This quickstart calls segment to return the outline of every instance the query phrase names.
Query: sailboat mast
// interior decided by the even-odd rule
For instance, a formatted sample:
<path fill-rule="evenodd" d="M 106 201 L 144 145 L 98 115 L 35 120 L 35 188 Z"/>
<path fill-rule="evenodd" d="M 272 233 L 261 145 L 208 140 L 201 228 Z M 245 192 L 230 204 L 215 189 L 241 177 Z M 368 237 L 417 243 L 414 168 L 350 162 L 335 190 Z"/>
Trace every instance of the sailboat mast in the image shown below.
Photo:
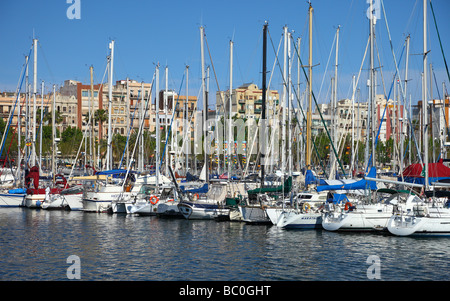
<path fill-rule="evenodd" d="M 54 184 L 55 182 L 56 162 L 55 163 L 56 157 L 56 130 L 55 125 L 56 105 L 56 85 L 53 85 L 53 93 L 52 112 L 52 180 Z"/>
<path fill-rule="evenodd" d="M 268 25 L 266 21 L 263 27 L 263 46 L 262 79 L 262 100 L 261 121 L 260 119 L 261 129 L 260 134 L 262 138 L 261 141 L 261 154 L 260 158 L 261 172 L 261 187 L 264 187 L 265 171 L 265 163 L 266 141 L 266 129 L 267 131 L 266 122 L 266 89 L 267 91 L 266 84 L 266 72 L 267 67 L 266 63 L 267 49 L 267 29 Z"/>
<path fill-rule="evenodd" d="M 204 149 L 204 158 L 205 172 L 206 170 L 205 176 L 206 182 L 209 183 L 209 168 L 207 150 L 207 128 L 206 124 L 208 111 L 208 104 L 206 92 L 206 82 L 205 84 L 206 78 L 205 73 L 204 50 L 204 28 L 200 27 L 201 52 L 202 83 L 203 101 L 203 133 L 204 139 L 203 143 Z"/>
<path fill-rule="evenodd" d="M 35 167 L 36 161 L 36 112 L 36 108 L 37 80 L 37 39 L 33 39 L 34 60 L 33 81 L 33 115 L 32 136 L 32 144 L 31 165 Z"/>
<path fill-rule="evenodd" d="M 168 114 L 168 66 L 166 66 L 165 69 L 165 90 L 163 100 L 164 98 L 164 121 L 165 127 L 164 125 L 166 138 L 166 143 L 168 143 L 168 137 L 169 133 L 168 128 L 168 122 L 167 118 Z M 168 168 L 168 164 L 170 159 L 170 152 L 167 152 L 164 157 L 165 167 L 165 175 L 169 174 Z M 169 145 L 166 145 L 167 149 L 169 149 Z"/>
<path fill-rule="evenodd" d="M 41 100 L 40 125 L 40 142 L 39 165 L 39 169 L 42 174 L 42 149 L 43 127 L 42 123 L 43 119 L 43 112 L 44 94 L 44 81 L 42 81 L 41 86 Z"/>
<path fill-rule="evenodd" d="M 93 75 L 93 67 L 91 64 L 90 69 L 90 85 L 91 89 L 90 98 L 89 119 L 90 129 L 91 134 L 90 145 L 91 166 L 94 166 L 96 161 L 95 161 L 94 140 L 94 128 L 92 120 L 92 115 L 94 111 L 94 96 Z"/>
<path fill-rule="evenodd" d="M 306 165 L 307 169 L 311 169 L 311 140 L 312 112 L 312 56 L 312 19 L 313 9 L 310 3 L 309 8 L 309 75 L 308 86 L 309 90 L 308 97 L 307 125 L 306 136 L 307 141 L 306 142 Z"/>
<path fill-rule="evenodd" d="M 423 141 L 424 157 L 423 162 L 424 160 L 425 178 L 425 190 L 427 190 L 429 185 L 428 172 L 428 136 L 427 99 L 427 52 L 428 54 L 427 47 L 427 0 L 423 0 L 423 77 L 422 81 L 423 93 L 422 107 L 423 127 Z"/>
<path fill-rule="evenodd" d="M 107 152 L 107 156 L 106 160 L 107 163 L 106 168 L 110 170 L 112 169 L 112 118 L 111 114 L 112 108 L 112 93 L 113 77 L 113 73 L 114 51 L 114 45 L 115 41 L 113 39 L 109 45 L 110 51 L 111 49 L 109 64 L 109 86 L 108 91 L 109 95 L 108 110 L 108 133 Z"/>
<path fill-rule="evenodd" d="M 373 4 L 372 0 L 370 0 L 370 85 L 369 96 L 370 94 L 369 101 L 371 106 L 370 115 L 371 119 L 372 141 L 372 155 L 371 166 L 376 166 L 375 159 L 376 159 L 375 150 L 376 131 L 377 131 L 375 122 L 375 110 L 376 106 L 375 99 L 375 80 L 374 57 L 374 36 L 375 16 L 373 8 Z"/>
<path fill-rule="evenodd" d="M 405 94 L 404 103 L 403 116 L 403 120 L 405 120 L 405 117 L 410 114 L 406 114 L 407 91 L 408 76 L 409 58 L 409 53 L 410 35 L 408 35 L 406 39 L 406 56 L 405 73 L 405 77 L 404 82 L 405 80 L 404 91 L 404 96 Z M 409 151 L 408 161 L 411 162 L 411 139 L 412 135 L 409 135 L 408 143 L 409 145 L 408 149 Z M 402 166 L 400 170 L 401 174 L 403 171 L 404 164 L 402 161 Z M 406 128 L 406 122 L 403 122 L 403 123 Z M 406 130 L 404 132 L 405 136 L 406 134 Z M 401 156 L 401 157 L 403 161 L 403 156 Z M 403 155 L 403 150 L 402 153 Z"/>
<path fill-rule="evenodd" d="M 332 118 L 336 118 L 337 100 L 338 102 L 337 95 L 337 91 L 338 73 L 337 75 L 338 69 L 338 59 L 339 41 L 339 37 L 340 27 L 339 25 L 336 31 L 336 36 L 335 63 L 334 77 L 333 84 L 334 84 L 333 91 L 333 102 L 334 108 L 333 106 L 334 117 Z M 333 124 L 333 142 L 336 146 L 338 143 L 338 128 L 336 120 Z M 334 155 L 334 151 L 333 154 L 333 174 L 337 171 L 338 167 L 338 162 L 337 164 L 338 158 Z M 330 176 L 334 178 L 334 175 L 330 174 Z"/>
<path fill-rule="evenodd" d="M 229 111 L 228 134 L 229 138 L 228 139 L 228 159 L 229 157 L 228 164 L 228 182 L 230 181 L 231 175 L 231 147 L 234 135 L 233 136 L 232 127 L 232 100 L 233 68 L 233 41 L 230 41 L 230 77 L 229 98 Z"/>
<path fill-rule="evenodd" d="M 297 151 L 298 155 L 297 158 L 297 162 L 299 162 L 298 166 L 299 170 L 303 168 L 304 164 L 304 154 L 303 135 L 298 135 Z M 297 95 L 300 96 L 300 83 L 301 65 L 299 57 L 300 57 L 300 52 L 301 38 L 298 38 L 297 41 L 298 58 L 297 63 Z M 299 115 L 300 121 L 299 123 L 302 127 L 298 130 L 301 131 L 304 123 L 303 114 Z M 301 158 L 300 156 L 301 153 Z"/>
<path fill-rule="evenodd" d="M 138 137 L 139 144 L 138 153 L 138 170 L 141 172 L 143 172 L 143 136 L 141 132 L 141 137 Z M 144 83 L 142 80 L 141 87 L 141 106 L 139 112 L 139 124 L 141 124 L 143 123 L 144 115 L 144 100 L 145 102 L 144 93 Z"/>
<path fill-rule="evenodd" d="M 288 82 L 287 84 L 288 78 L 287 74 L 288 56 L 287 52 L 288 50 L 288 30 L 287 26 L 284 26 L 284 54 L 283 77 L 283 91 L 282 110 L 281 108 L 282 116 L 282 127 L 281 125 L 282 130 L 281 161 L 281 171 L 284 177 L 285 172 L 286 154 L 286 111 L 288 106 L 286 102 L 288 97 Z"/>
<path fill-rule="evenodd" d="M 156 80 L 155 86 L 156 84 L 155 93 L 155 110 L 156 132 L 156 141 L 155 162 L 156 185 L 157 192 L 158 190 L 159 185 L 160 165 L 160 121 L 159 106 L 160 102 L 159 79 L 159 63 L 156 67 L 156 77 L 155 82 Z"/>
<path fill-rule="evenodd" d="M 351 149 L 351 157 L 350 168 L 352 175 L 355 168 L 355 119 L 355 94 L 356 86 L 355 79 L 355 75 L 353 75 L 352 78 L 352 97 L 351 101 L 352 109 L 352 120 Z"/>
<path fill-rule="evenodd" d="M 287 164 L 288 168 L 288 174 L 291 178 L 292 176 L 293 163 L 292 144 L 292 112 L 293 108 L 292 107 L 292 103 L 291 99 L 293 95 L 292 96 L 291 74 L 291 66 L 292 68 L 291 59 L 291 33 L 288 32 L 288 74 L 287 83 L 288 87 L 287 94 L 288 107 L 287 105 L 288 119 L 287 127 L 288 133 L 287 132 L 288 140 L 288 160 Z"/>
<path fill-rule="evenodd" d="M 18 184 L 20 187 L 21 183 L 21 178 L 20 174 L 21 166 L 21 133 L 21 106 L 22 105 L 18 105 L 17 108 L 17 122 L 18 120 L 17 129 L 18 137 L 17 142 L 18 146 L 17 144 L 17 160 L 16 179 L 18 180 Z M 20 90 L 17 92 L 19 93 L 18 97 L 19 101 L 19 104 L 20 104 Z"/>
<path fill-rule="evenodd" d="M 184 124 L 183 128 L 184 140 L 185 152 L 184 150 L 185 156 L 185 176 L 187 175 L 188 169 L 188 158 L 190 142 L 190 138 L 189 134 L 190 132 L 188 129 L 188 109 L 189 89 L 188 85 L 189 79 L 189 67 L 187 64 L 186 69 L 186 98 L 184 106 Z"/>
<path fill-rule="evenodd" d="M 29 118 L 30 114 L 29 109 L 29 67 L 28 63 L 29 57 L 27 56 L 25 57 L 26 69 L 25 92 L 25 98 L 26 96 L 25 103 L 26 103 L 25 108 L 25 147 L 24 158 L 28 157 L 29 151 L 28 142 L 29 144 Z M 25 169 L 28 169 L 26 165 L 25 164 Z"/>

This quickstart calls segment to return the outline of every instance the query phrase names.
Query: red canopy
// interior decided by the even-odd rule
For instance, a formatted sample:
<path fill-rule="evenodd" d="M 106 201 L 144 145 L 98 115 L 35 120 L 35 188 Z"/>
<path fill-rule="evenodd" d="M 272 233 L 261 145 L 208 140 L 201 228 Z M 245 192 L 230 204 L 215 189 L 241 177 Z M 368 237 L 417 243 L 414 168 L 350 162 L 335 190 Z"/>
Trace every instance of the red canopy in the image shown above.
<path fill-rule="evenodd" d="M 438 161 L 440 162 L 432 163 L 428 163 L 428 176 L 433 178 L 438 177 L 450 177 L 450 168 L 444 165 L 442 160 Z M 424 177 L 424 174 L 422 174 L 423 166 L 423 164 L 417 163 L 416 164 L 412 164 L 406 168 L 404 169 L 403 174 L 404 177 Z"/>

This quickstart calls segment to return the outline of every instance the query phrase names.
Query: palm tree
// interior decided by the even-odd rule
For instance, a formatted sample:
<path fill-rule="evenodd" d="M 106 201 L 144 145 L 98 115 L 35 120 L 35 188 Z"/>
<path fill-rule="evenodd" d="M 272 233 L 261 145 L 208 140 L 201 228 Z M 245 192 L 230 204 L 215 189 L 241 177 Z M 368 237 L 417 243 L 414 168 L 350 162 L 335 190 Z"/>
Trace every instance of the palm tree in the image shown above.
<path fill-rule="evenodd" d="M 103 109 L 99 109 L 95 111 L 94 115 L 94 119 L 99 125 L 99 136 L 100 140 L 103 139 L 103 132 L 102 130 L 103 122 L 107 120 L 107 118 L 106 111 Z"/>

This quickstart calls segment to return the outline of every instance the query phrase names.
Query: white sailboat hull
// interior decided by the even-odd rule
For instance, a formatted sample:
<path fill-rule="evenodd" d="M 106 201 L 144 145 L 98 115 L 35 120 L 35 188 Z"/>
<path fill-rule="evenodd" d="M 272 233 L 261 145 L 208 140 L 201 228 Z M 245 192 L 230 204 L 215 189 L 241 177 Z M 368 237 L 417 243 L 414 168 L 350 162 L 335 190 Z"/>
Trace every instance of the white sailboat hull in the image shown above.
<path fill-rule="evenodd" d="M 229 208 L 222 208 L 215 202 L 204 201 L 194 202 L 183 201 L 177 205 L 180 213 L 187 219 L 192 220 L 210 220 L 222 215 L 229 215 Z"/>
<path fill-rule="evenodd" d="M 386 230 L 388 222 L 393 213 L 384 212 L 386 213 L 380 212 L 381 213 L 348 212 L 350 213 L 340 213 L 342 214 L 328 213 L 324 214 L 322 222 L 322 226 L 325 230 L 332 231 L 367 231 Z"/>
<path fill-rule="evenodd" d="M 44 204 L 46 196 L 45 194 L 35 194 L 31 195 L 26 195 L 24 202 L 24 206 L 28 208 L 42 208 L 43 203 Z"/>
<path fill-rule="evenodd" d="M 322 229 L 322 214 L 319 212 L 301 212 L 297 210 L 284 210 L 280 208 L 266 208 L 266 212 L 272 223 L 278 227 L 294 229 Z"/>
<path fill-rule="evenodd" d="M 73 195 L 68 194 L 62 195 L 64 194 L 51 194 L 48 201 L 45 202 L 42 206 L 43 209 L 65 209 L 77 211 L 83 209 L 82 197 L 82 193 L 78 193 L 80 194 L 71 194 Z"/>
<path fill-rule="evenodd" d="M 171 201 L 167 201 L 158 204 L 156 212 L 156 215 L 160 217 L 183 217 L 178 207 L 179 202 Z"/>
<path fill-rule="evenodd" d="M 417 212 L 412 211 L 413 214 L 403 214 L 398 214 L 394 215 L 389 219 L 387 228 L 390 233 L 398 236 L 421 235 L 450 235 L 450 214 L 448 208 L 441 208 L 437 210 L 436 208 L 427 208 L 425 214 L 418 215 Z"/>
<path fill-rule="evenodd" d="M 0 207 L 18 207 L 23 205 L 26 194 L 17 194 L 3 193 L 5 194 L 0 194 Z"/>
<path fill-rule="evenodd" d="M 363 205 L 357 205 L 355 210 L 343 210 L 338 206 L 336 210 L 334 211 L 325 212 L 322 217 L 322 226 L 325 230 L 332 231 L 372 231 L 387 230 L 387 224 L 393 213 L 394 206 L 390 204 L 380 204 Z"/>
<path fill-rule="evenodd" d="M 245 206 L 239 206 L 239 210 L 242 216 L 242 220 L 247 223 L 271 223 L 270 219 L 268 217 L 264 208 L 260 206 L 254 206 L 249 205 Z"/>
<path fill-rule="evenodd" d="M 84 211 L 93 212 L 107 212 L 112 210 L 113 203 L 114 201 L 115 205 L 119 204 L 119 206 L 115 206 L 115 212 L 126 212 L 124 203 L 129 202 L 131 197 L 130 192 L 120 192 L 113 189 L 113 191 L 89 192 L 86 193 L 82 200 L 83 208 Z M 119 198 L 122 201 L 118 202 Z"/>
<path fill-rule="evenodd" d="M 158 204 L 152 204 L 149 202 L 142 202 L 144 203 L 127 204 L 126 209 L 127 213 L 133 214 L 144 215 L 156 215 L 157 205 Z"/>

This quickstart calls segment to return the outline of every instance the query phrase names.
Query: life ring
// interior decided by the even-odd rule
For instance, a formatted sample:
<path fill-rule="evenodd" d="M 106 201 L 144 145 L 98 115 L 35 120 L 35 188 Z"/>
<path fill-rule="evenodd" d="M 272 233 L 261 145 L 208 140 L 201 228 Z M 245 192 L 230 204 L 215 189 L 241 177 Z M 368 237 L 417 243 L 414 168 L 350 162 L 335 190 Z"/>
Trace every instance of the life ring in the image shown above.
<path fill-rule="evenodd" d="M 345 205 L 344 210 L 346 210 L 346 211 L 350 209 L 351 207 L 352 209 L 352 203 L 351 202 L 347 202 Z"/>
<path fill-rule="evenodd" d="M 195 198 L 193 199 L 198 200 L 199 199 L 199 195 L 200 194 L 196 193 L 194 195 Z"/>
<path fill-rule="evenodd" d="M 151 204 L 155 205 L 156 204 L 159 202 L 159 198 L 158 197 L 153 195 L 154 196 L 151 196 L 149 200 Z M 156 199 L 156 201 L 154 202 L 151 200 Z"/>
<path fill-rule="evenodd" d="M 304 203 L 302 207 L 303 211 L 307 212 L 311 209 L 311 205 L 308 203 Z"/>
<path fill-rule="evenodd" d="M 168 199 L 168 202 L 173 202 L 175 200 L 173 199 Z"/>

